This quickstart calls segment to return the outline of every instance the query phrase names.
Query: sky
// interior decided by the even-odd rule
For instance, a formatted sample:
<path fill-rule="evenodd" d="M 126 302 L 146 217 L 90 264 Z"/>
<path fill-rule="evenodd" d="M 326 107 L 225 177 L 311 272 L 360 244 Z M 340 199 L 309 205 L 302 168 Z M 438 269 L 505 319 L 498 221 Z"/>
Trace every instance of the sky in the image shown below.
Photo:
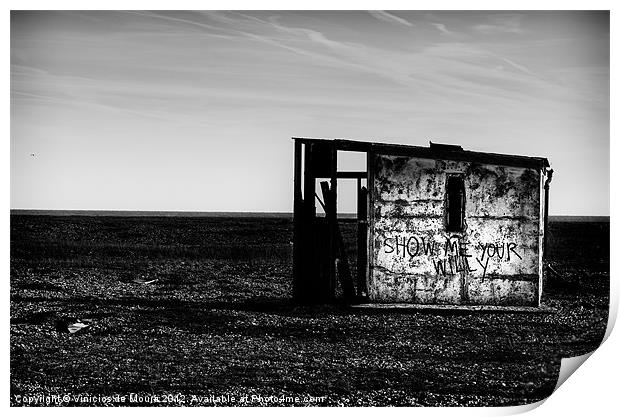
<path fill-rule="evenodd" d="M 250 11 L 12 11 L 11 16 L 11 207 L 17 209 L 51 209 L 291 212 L 293 199 L 293 137 L 339 138 L 427 146 L 429 141 L 461 145 L 466 150 L 546 157 L 555 171 L 550 192 L 550 215 L 609 215 L 609 16 L 608 12 L 516 11 Z M 355 211 L 354 184 L 339 183 L 339 212 Z M 363 158 L 343 155 L 338 162 L 341 170 L 365 170 Z"/>

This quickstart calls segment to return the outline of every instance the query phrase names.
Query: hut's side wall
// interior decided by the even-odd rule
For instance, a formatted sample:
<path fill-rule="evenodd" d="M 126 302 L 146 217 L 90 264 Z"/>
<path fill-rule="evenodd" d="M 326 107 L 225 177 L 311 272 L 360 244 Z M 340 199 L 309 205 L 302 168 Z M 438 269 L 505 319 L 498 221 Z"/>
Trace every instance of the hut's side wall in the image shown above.
<path fill-rule="evenodd" d="M 541 176 L 539 170 L 467 162 L 384 155 L 372 155 L 371 218 L 371 260 L 368 286 L 370 300 L 376 302 L 406 302 L 427 304 L 539 305 L 541 238 Z M 464 228 L 462 232 L 446 232 L 446 180 L 451 175 L 462 176 L 465 188 Z"/>

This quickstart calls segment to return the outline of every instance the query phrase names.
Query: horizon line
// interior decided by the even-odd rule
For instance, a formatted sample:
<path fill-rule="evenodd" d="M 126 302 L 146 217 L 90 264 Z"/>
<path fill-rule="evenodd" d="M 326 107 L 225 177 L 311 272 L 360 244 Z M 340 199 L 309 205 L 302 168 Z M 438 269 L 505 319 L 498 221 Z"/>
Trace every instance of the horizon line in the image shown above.
<path fill-rule="evenodd" d="M 132 213 L 148 215 L 151 214 L 209 214 L 220 215 L 224 214 L 269 215 L 293 215 L 293 211 L 210 211 L 188 210 L 140 210 L 118 209 L 32 209 L 10 208 L 11 213 L 27 215 L 30 214 L 52 214 L 63 215 L 60 213 L 93 213 L 91 212 L 116 214 L 127 213 Z M 591 218 L 595 217 L 610 218 L 610 214 L 549 214 L 549 217 L 584 217 Z M 356 212 L 339 212 L 338 215 L 355 216 Z"/>

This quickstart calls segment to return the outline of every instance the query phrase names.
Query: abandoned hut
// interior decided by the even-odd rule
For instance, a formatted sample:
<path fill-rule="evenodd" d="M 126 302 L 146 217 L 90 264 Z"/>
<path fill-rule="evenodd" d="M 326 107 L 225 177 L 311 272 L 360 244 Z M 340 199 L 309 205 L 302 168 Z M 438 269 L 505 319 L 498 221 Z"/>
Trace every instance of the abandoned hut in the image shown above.
<path fill-rule="evenodd" d="M 294 226 L 293 297 L 301 303 L 321 303 L 333 301 L 338 296 L 350 302 L 475 305 L 538 306 L 541 300 L 548 210 L 549 185 L 553 171 L 545 158 L 466 151 L 459 146 L 432 143 L 427 147 L 340 140 L 293 138 L 295 153 L 294 184 Z M 357 180 L 356 256 L 348 256 L 341 228 L 344 220 L 338 217 L 337 197 L 339 180 Z M 343 173 L 337 169 L 338 155 L 343 152 L 366 153 L 366 170 Z M 317 216 L 317 205 L 324 214 Z"/>

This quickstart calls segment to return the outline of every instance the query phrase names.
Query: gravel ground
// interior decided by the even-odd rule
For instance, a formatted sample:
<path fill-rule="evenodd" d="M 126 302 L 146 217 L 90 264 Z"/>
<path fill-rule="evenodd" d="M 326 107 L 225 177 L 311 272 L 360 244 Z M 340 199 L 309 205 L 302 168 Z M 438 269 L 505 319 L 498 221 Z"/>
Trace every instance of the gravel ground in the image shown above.
<path fill-rule="evenodd" d="M 289 219 L 80 217 L 11 216 L 11 405 L 143 405 L 186 406 L 236 405 L 367 406 L 490 406 L 527 404 L 550 396 L 557 381 L 560 358 L 588 353 L 600 344 L 606 328 L 609 298 L 609 223 L 552 223 L 550 258 L 561 278 L 549 279 L 543 302 L 556 311 L 552 314 L 484 313 L 453 311 L 358 311 L 343 305 L 300 307 L 290 303 L 292 225 Z M 92 326 L 73 334 L 57 331 L 59 320 L 92 319 Z M 134 279 L 157 280 L 150 284 L 134 283 Z"/>

